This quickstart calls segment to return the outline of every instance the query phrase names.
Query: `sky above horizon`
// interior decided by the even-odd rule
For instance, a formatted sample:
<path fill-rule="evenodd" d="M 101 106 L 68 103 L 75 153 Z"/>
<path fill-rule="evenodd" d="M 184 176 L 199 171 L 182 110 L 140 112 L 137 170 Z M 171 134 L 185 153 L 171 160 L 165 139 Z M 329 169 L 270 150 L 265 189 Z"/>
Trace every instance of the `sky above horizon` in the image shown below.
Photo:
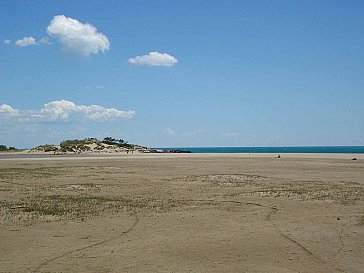
<path fill-rule="evenodd" d="M 126 139 L 130 142 L 153 147 L 242 146 L 364 145 L 364 1 L 191 1 L 92 1 L 25 1 L 1 0 L 0 6 L 0 144 L 25 148 L 47 143 L 58 143 L 63 139 L 102 138 L 109 136 Z"/>

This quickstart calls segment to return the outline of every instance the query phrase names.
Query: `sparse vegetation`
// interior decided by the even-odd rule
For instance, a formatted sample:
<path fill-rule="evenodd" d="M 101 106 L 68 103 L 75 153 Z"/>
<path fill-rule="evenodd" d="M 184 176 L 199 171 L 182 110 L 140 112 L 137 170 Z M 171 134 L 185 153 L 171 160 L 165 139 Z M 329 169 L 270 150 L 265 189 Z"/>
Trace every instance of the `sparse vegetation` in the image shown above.
<path fill-rule="evenodd" d="M 22 214 L 28 215 L 25 219 L 47 216 L 55 217 L 55 219 L 76 219 L 97 216 L 104 212 L 117 212 L 121 210 L 150 209 L 157 211 L 164 212 L 183 205 L 187 205 L 189 201 L 181 201 L 170 199 L 161 200 L 153 198 L 143 198 L 123 196 L 121 197 L 95 196 L 73 195 L 52 195 L 40 196 L 31 196 L 18 201 L 0 201 L 0 209 L 4 211 L 7 217 L 13 217 Z"/>
<path fill-rule="evenodd" d="M 229 196 L 260 197 L 271 197 L 280 198 L 278 197 L 301 200 L 330 201 L 344 205 L 351 205 L 364 200 L 364 188 L 360 186 L 351 186 L 329 183 L 325 183 L 318 181 L 299 181 L 276 184 L 267 182 L 267 177 L 257 175 L 241 174 L 217 174 L 215 175 L 195 175 L 177 178 L 176 181 L 180 182 L 191 181 L 214 187 L 236 188 L 240 190 L 232 194 L 228 194 Z"/>
<path fill-rule="evenodd" d="M 0 145 L 0 151 L 15 151 L 18 150 L 14 147 L 8 147 L 5 145 Z"/>
<path fill-rule="evenodd" d="M 364 214 L 358 217 L 359 218 L 358 225 L 359 226 L 364 226 Z"/>
<path fill-rule="evenodd" d="M 49 167 L 45 168 L 36 168 L 32 169 L 24 168 L 16 168 L 2 169 L 0 172 L 0 179 L 7 180 L 28 179 L 35 179 L 48 178 L 59 175 L 59 174 L 63 173 L 67 170 L 65 169 L 52 167 Z"/>
<path fill-rule="evenodd" d="M 54 154 L 65 153 L 81 153 L 91 151 L 102 151 L 108 149 L 117 151 L 124 150 L 145 150 L 149 148 L 137 145 L 131 144 L 123 139 L 115 139 L 111 137 L 106 137 L 101 141 L 95 138 L 86 138 L 82 140 L 75 139 L 73 140 L 66 140 L 62 141 L 59 145 L 53 145 L 47 144 L 38 146 L 32 149 L 32 151 L 41 152 L 53 152 Z"/>
<path fill-rule="evenodd" d="M 121 147 L 129 148 L 133 148 L 133 146 L 132 144 L 128 144 L 128 141 L 126 141 L 122 139 L 115 139 L 111 137 L 105 137 L 102 142 L 102 143 L 110 145 L 115 145 Z"/>
<path fill-rule="evenodd" d="M 27 198 L 21 201 L 16 203 L 12 202 L 3 203 L 3 207 L 4 206 L 9 209 L 16 209 L 22 212 L 35 214 L 43 216 L 47 215 L 61 217 L 68 217 L 73 218 L 84 217 L 90 214 L 94 214 L 98 212 L 104 208 L 112 207 L 117 204 L 111 199 L 106 197 L 90 197 L 66 195 L 50 195 L 48 196 L 39 196 Z"/>
<path fill-rule="evenodd" d="M 63 152 L 82 152 L 91 150 L 91 148 L 86 144 L 90 144 L 94 143 L 92 142 L 88 139 L 83 140 L 79 140 L 75 139 L 77 140 L 67 140 L 60 142 L 60 151 Z"/>
<path fill-rule="evenodd" d="M 54 152 L 58 150 L 60 148 L 56 147 L 58 146 L 47 144 L 43 145 L 40 145 L 32 149 L 32 150 L 37 151 L 50 152 Z"/>

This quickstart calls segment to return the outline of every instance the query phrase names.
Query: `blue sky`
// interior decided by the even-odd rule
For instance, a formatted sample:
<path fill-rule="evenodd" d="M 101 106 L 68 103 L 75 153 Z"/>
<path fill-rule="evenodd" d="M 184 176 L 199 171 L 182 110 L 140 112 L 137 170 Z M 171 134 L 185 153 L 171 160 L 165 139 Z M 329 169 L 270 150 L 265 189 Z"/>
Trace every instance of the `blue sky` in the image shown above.
<path fill-rule="evenodd" d="M 94 1 L 11 1 L 1 0 L 0 8 L 0 144 L 24 147 L 47 143 L 57 143 L 62 139 L 110 136 L 153 147 L 214 146 L 364 145 L 364 2 L 360 1 Z"/>

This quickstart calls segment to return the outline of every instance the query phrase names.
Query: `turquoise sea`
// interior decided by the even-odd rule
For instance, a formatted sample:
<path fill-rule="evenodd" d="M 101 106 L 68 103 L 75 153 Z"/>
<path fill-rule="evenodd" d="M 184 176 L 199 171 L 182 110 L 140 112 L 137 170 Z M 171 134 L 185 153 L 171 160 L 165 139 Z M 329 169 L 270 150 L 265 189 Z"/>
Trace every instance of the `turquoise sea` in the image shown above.
<path fill-rule="evenodd" d="M 364 153 L 364 146 L 304 146 L 300 147 L 185 147 L 181 148 L 177 147 L 169 148 L 155 148 L 158 149 L 177 150 L 190 151 L 193 153 L 356 153 L 360 154 Z"/>

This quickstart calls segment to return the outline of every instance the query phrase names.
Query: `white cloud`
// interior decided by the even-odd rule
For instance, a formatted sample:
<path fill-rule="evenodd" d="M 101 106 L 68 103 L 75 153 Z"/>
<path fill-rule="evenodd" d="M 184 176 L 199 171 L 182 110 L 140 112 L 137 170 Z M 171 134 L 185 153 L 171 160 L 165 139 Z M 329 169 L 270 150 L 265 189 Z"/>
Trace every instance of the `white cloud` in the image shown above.
<path fill-rule="evenodd" d="M 225 137 L 235 137 L 240 136 L 240 134 L 236 132 L 227 132 L 222 135 Z"/>
<path fill-rule="evenodd" d="M 67 17 L 63 15 L 57 15 L 59 16 L 54 16 L 47 28 L 47 33 L 52 37 L 57 37 L 62 45 L 65 51 L 68 52 L 83 56 L 88 57 L 93 54 L 97 54 L 99 51 L 104 52 L 110 49 L 110 44 L 108 38 L 103 34 L 97 31 L 97 29 L 92 25 L 88 23 L 84 24 L 75 19 Z"/>
<path fill-rule="evenodd" d="M 163 133 L 169 136 L 173 136 L 175 133 L 175 131 L 170 128 L 167 128 L 163 130 Z"/>
<path fill-rule="evenodd" d="M 57 101 L 53 101 L 45 104 L 43 109 L 39 112 L 46 115 L 46 117 L 55 120 L 67 120 L 71 114 L 78 114 L 87 119 L 94 120 L 110 120 L 132 118 L 136 112 L 132 111 L 125 111 L 112 108 L 106 108 L 102 106 L 96 105 L 84 106 L 86 105 L 77 105 L 71 101 L 63 100 L 59 100 Z"/>
<path fill-rule="evenodd" d="M 64 100 L 56 100 L 58 101 L 54 101 L 44 104 L 44 106 L 40 111 L 40 113 L 44 115 L 46 117 L 52 120 L 66 120 L 72 112 L 76 110 L 77 108 L 76 104 L 70 101 Z"/>
<path fill-rule="evenodd" d="M 133 118 L 135 111 L 125 111 L 112 108 L 107 108 L 97 105 L 91 105 L 87 106 L 83 105 L 78 105 L 70 101 L 64 100 L 57 100 L 44 104 L 44 107 L 39 110 L 21 110 L 15 109 L 6 104 L 0 105 L 0 119 L 14 119 L 20 121 L 56 121 L 80 120 L 107 121 L 125 119 Z"/>
<path fill-rule="evenodd" d="M 11 116 L 9 117 L 14 117 L 19 116 L 19 110 L 13 108 L 9 105 L 5 104 L 1 104 L 3 105 L 0 105 L 0 116 L 2 115 Z"/>
<path fill-rule="evenodd" d="M 152 52 L 150 52 L 150 53 L 146 55 L 138 56 L 131 58 L 128 59 L 128 63 L 132 64 L 150 66 L 172 66 L 179 62 L 178 61 L 175 57 L 174 57 L 166 53 Z"/>
<path fill-rule="evenodd" d="M 16 45 L 20 47 L 25 47 L 34 45 L 38 44 L 36 43 L 36 39 L 34 37 L 28 36 L 30 37 L 25 37 L 16 41 L 15 44 Z"/>
<path fill-rule="evenodd" d="M 26 47 L 36 45 L 50 45 L 52 44 L 49 38 L 50 37 L 45 37 L 41 38 L 38 42 L 34 37 L 30 36 L 29 37 L 25 37 L 21 39 L 16 40 L 14 44 L 20 47 Z M 10 44 L 13 42 L 10 40 L 5 40 L 4 43 L 6 44 Z"/>

